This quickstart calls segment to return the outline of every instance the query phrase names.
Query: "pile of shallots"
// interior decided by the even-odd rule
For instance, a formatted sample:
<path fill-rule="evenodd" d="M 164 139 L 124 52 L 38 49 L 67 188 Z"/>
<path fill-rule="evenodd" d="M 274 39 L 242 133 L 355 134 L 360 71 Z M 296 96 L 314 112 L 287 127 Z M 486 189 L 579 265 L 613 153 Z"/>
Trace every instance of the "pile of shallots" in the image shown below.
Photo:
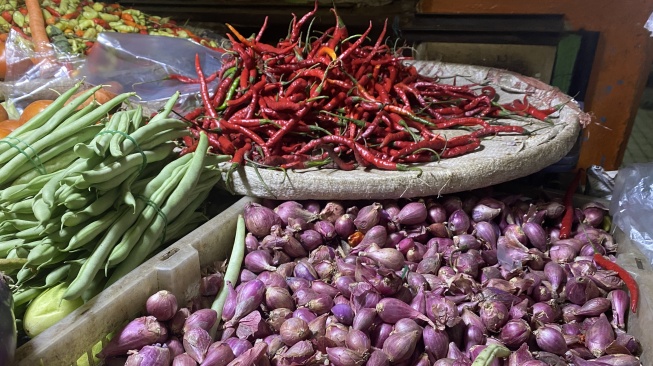
<path fill-rule="evenodd" d="M 593 258 L 595 250 L 611 258 L 617 246 L 605 227 L 606 208 L 596 202 L 575 210 L 572 238 L 559 239 L 560 222 L 566 207 L 558 202 L 531 199 L 515 195 L 480 198 L 470 193 L 461 196 L 378 202 L 280 202 L 249 203 L 243 212 L 248 233 L 245 240 L 246 254 L 237 284 L 225 283 L 229 291 L 221 317 L 217 339 L 204 339 L 200 351 L 192 343 L 213 319 L 201 313 L 205 325 L 172 326 L 174 319 L 167 322 L 168 330 L 149 343 L 170 343 L 169 333 L 180 337 L 184 353 L 200 365 L 324 365 L 347 366 L 359 365 L 514 366 L 572 365 L 583 366 L 639 366 L 640 343 L 625 331 L 629 297 L 618 274 L 595 265 Z M 503 345 L 513 352 L 507 357 L 480 360 L 479 354 L 490 345 Z M 171 356 L 182 351 L 177 345 L 168 344 Z M 206 363 L 219 351 L 222 362 Z"/>

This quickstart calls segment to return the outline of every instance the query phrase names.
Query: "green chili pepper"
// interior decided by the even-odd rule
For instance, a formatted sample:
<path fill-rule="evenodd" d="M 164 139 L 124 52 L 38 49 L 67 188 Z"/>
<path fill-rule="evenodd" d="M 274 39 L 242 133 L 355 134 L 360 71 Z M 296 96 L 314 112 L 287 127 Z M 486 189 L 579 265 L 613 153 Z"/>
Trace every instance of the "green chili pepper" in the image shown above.
<path fill-rule="evenodd" d="M 104 13 L 99 13 L 100 18 L 108 22 L 116 22 L 120 20 L 120 17 L 116 15 L 112 14 Z"/>
<path fill-rule="evenodd" d="M 25 17 L 18 11 L 14 11 L 14 12 L 12 15 L 13 20 L 16 25 L 22 28 L 25 24 Z"/>
<path fill-rule="evenodd" d="M 496 344 L 490 344 L 478 355 L 472 364 L 472 366 L 487 366 L 492 364 L 494 360 L 498 357 L 507 357 L 511 354 L 510 350 L 503 346 Z"/>
<path fill-rule="evenodd" d="M 219 111 L 223 110 L 227 108 L 227 101 L 231 100 L 231 99 L 235 93 L 236 90 L 239 85 L 240 80 L 240 76 L 239 76 L 235 78 L 230 87 L 225 98 L 225 100 L 222 105 L 221 105 L 216 109 Z"/>

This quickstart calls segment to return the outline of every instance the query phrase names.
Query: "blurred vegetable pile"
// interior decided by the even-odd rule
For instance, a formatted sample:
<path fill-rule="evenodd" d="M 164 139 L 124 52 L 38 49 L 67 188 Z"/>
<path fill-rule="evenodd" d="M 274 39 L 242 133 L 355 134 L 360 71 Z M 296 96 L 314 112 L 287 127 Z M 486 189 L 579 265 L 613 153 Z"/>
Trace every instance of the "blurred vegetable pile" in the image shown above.
<path fill-rule="evenodd" d="M 188 29 L 177 25 L 173 19 L 156 16 L 152 16 L 135 9 L 126 8 L 118 4 L 107 4 L 100 2 L 73 0 L 43 0 L 41 6 L 49 38 L 58 50 L 62 52 L 81 54 L 85 53 L 93 44 L 99 32 L 115 32 L 148 34 L 192 39 L 200 44 L 211 47 L 217 47 L 215 41 L 199 37 Z M 12 29 L 29 38 L 32 34 L 29 25 L 28 13 L 24 1 L 12 0 L 1 3 L 0 8 L 0 32 L 8 33 Z"/>

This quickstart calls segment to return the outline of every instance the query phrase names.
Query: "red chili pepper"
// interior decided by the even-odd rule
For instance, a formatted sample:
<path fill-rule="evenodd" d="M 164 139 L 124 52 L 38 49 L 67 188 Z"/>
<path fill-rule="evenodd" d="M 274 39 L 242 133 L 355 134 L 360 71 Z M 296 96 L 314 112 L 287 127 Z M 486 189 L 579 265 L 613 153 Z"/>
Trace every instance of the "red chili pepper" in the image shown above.
<path fill-rule="evenodd" d="M 12 23 L 13 22 L 13 18 L 11 12 L 10 12 L 6 10 L 4 11 L 3 11 L 1 15 L 8 23 Z"/>
<path fill-rule="evenodd" d="M 365 161 L 370 164 L 379 169 L 388 170 L 395 170 L 404 171 L 409 169 L 406 165 L 400 164 L 390 161 L 381 159 L 376 156 L 370 151 L 358 143 L 354 143 L 355 154 L 356 153 Z"/>
<path fill-rule="evenodd" d="M 453 107 L 446 107 L 434 109 L 435 112 L 439 114 L 446 115 L 459 115 L 463 113 L 464 111 L 460 108 L 456 106 L 451 106 Z"/>
<path fill-rule="evenodd" d="M 167 77 L 170 79 L 177 80 L 184 83 L 188 83 L 192 84 L 199 83 L 199 81 L 198 79 L 190 78 L 190 77 L 178 74 L 171 74 Z"/>
<path fill-rule="evenodd" d="M 220 83 L 217 88 L 211 105 L 214 107 L 220 106 L 223 102 L 228 90 L 233 82 L 233 77 L 230 76 L 223 79 Z"/>
<path fill-rule="evenodd" d="M 208 87 L 202 70 L 200 61 L 199 54 L 196 54 L 195 59 L 195 68 L 198 75 L 198 78 L 200 82 L 200 92 L 203 103 L 210 117 L 217 120 L 218 118 L 217 112 L 211 103 L 211 99 L 208 93 Z"/>
<path fill-rule="evenodd" d="M 235 148 L 232 142 L 226 135 L 222 134 L 217 139 L 219 143 L 223 153 L 231 155 L 235 153 Z"/>
<path fill-rule="evenodd" d="M 382 84 L 376 83 L 374 83 L 374 88 L 377 93 L 379 101 L 385 104 L 387 104 L 391 103 L 391 101 L 390 97 L 386 91 L 385 90 Z"/>
<path fill-rule="evenodd" d="M 304 24 L 311 18 L 315 15 L 318 9 L 318 1 L 316 0 L 314 4 L 314 9 L 307 13 L 294 24 L 289 39 L 289 43 L 294 43 L 298 40 L 301 29 Z"/>
<path fill-rule="evenodd" d="M 392 89 L 392 87 L 397 79 L 397 75 L 399 75 L 399 70 L 394 66 L 388 66 L 388 76 L 385 80 L 385 84 L 383 84 L 383 87 L 388 94 Z"/>
<path fill-rule="evenodd" d="M 52 16 L 59 18 L 61 16 L 59 12 L 53 8 L 49 6 L 45 6 L 44 9 L 49 12 Z"/>
<path fill-rule="evenodd" d="M 439 151 L 445 148 L 446 144 L 446 140 L 440 138 L 436 138 L 431 140 L 424 140 L 417 142 L 405 147 L 398 151 L 394 152 L 394 155 L 390 159 L 391 161 L 395 161 L 399 158 L 401 158 L 414 153 L 417 151 L 426 149 L 430 150 Z"/>
<path fill-rule="evenodd" d="M 571 233 L 574 215 L 573 197 L 579 185 L 582 176 L 585 170 L 581 168 L 577 170 L 576 175 L 567 189 L 564 199 L 565 211 L 561 221 L 560 233 L 559 234 L 560 239 L 566 239 L 570 237 Z"/>
<path fill-rule="evenodd" d="M 595 253 L 593 257 L 596 264 L 602 267 L 607 270 L 615 271 L 624 282 L 628 289 L 630 293 L 630 307 L 632 312 L 636 313 L 638 305 L 639 291 L 637 283 L 635 279 L 631 276 L 629 272 L 617 264 L 618 263 L 613 262 L 599 253 Z"/>
<path fill-rule="evenodd" d="M 298 124 L 298 119 L 294 118 L 284 125 L 267 141 L 265 146 L 271 148 L 273 147 L 288 133 Z"/>
<path fill-rule="evenodd" d="M 302 105 L 290 101 L 286 98 L 282 98 L 276 101 L 273 97 L 264 97 L 267 106 L 272 109 L 278 111 L 297 111 L 301 109 Z"/>
<path fill-rule="evenodd" d="M 204 113 L 205 109 L 203 106 L 200 106 L 189 112 L 183 116 L 184 119 L 189 121 L 193 121 L 194 120 L 203 113 Z"/>
<path fill-rule="evenodd" d="M 291 82 L 286 90 L 285 89 L 284 95 L 287 96 L 293 95 L 293 94 L 306 89 L 308 85 L 308 82 L 303 78 L 298 78 Z"/>
<path fill-rule="evenodd" d="M 521 126 L 501 125 L 492 125 L 479 130 L 477 130 L 471 133 L 472 136 L 478 138 L 496 134 L 504 132 L 509 133 L 514 133 L 525 134 L 529 133 Z"/>
<path fill-rule="evenodd" d="M 459 146 L 447 148 L 441 152 L 440 156 L 442 158 L 450 158 L 459 156 L 473 151 L 480 146 L 480 140 L 473 138 L 471 142 L 467 144 Z"/>
<path fill-rule="evenodd" d="M 105 29 L 111 29 L 111 27 L 108 22 L 100 18 L 94 18 L 92 19 L 95 24 L 99 25 Z"/>
<path fill-rule="evenodd" d="M 268 21 L 268 16 L 266 16 L 261 27 L 261 28 L 257 34 L 257 35 L 255 38 L 255 39 L 258 43 L 262 37 L 264 32 L 267 27 Z"/>
<path fill-rule="evenodd" d="M 445 129 L 453 127 L 464 126 L 481 126 L 484 128 L 489 126 L 487 122 L 479 118 L 471 117 L 463 117 L 461 118 L 453 118 L 445 121 L 436 123 L 436 127 L 439 129 Z"/>
<path fill-rule="evenodd" d="M 265 144 L 264 140 L 254 132 L 242 126 L 236 125 L 229 122 L 223 119 L 219 121 L 222 126 L 227 129 L 234 131 L 239 132 L 250 138 L 254 142 L 263 147 Z"/>
<path fill-rule="evenodd" d="M 335 49 L 341 41 L 347 37 L 347 30 L 335 8 L 332 8 L 331 11 L 336 17 L 336 25 L 330 40 L 327 44 L 327 48 L 328 47 L 332 49 Z"/>
<path fill-rule="evenodd" d="M 234 164 L 241 165 L 244 159 L 245 154 L 250 151 L 252 147 L 250 143 L 248 141 L 244 146 L 238 149 L 233 153 L 233 157 L 231 161 Z"/>
<path fill-rule="evenodd" d="M 372 28 L 372 23 L 370 20 L 370 24 L 366 31 L 358 39 L 339 55 L 337 61 L 341 61 L 346 58 L 358 47 L 359 47 L 366 38 Z"/>

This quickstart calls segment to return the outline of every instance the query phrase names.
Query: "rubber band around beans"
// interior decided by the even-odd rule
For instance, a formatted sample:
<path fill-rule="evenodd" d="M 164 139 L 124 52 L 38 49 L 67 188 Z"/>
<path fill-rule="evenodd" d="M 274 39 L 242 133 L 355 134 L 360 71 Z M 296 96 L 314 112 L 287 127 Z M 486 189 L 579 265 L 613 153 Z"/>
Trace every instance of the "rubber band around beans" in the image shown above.
<path fill-rule="evenodd" d="M 138 144 L 136 140 L 128 134 L 122 131 L 114 130 L 105 130 L 100 132 L 99 131 L 98 135 L 111 134 L 117 134 L 121 135 L 133 143 L 137 150 L 141 155 L 143 159 L 139 173 L 139 174 L 143 172 L 143 171 L 147 165 L 147 158 L 144 151 L 141 148 Z"/>
<path fill-rule="evenodd" d="M 163 211 L 152 201 L 147 197 L 143 195 L 136 195 L 136 198 L 141 200 L 148 206 L 153 208 L 157 213 L 164 221 L 163 235 L 162 236 L 161 244 L 165 243 L 168 221 L 167 217 Z"/>
<path fill-rule="evenodd" d="M 4 143 L 17 150 L 22 154 L 32 163 L 39 173 L 43 175 L 47 173 L 38 155 L 34 149 L 27 143 L 15 137 L 11 136 L 6 136 L 4 139 L 0 140 L 0 143 Z M 18 143 L 22 143 L 26 145 L 34 154 L 34 159 L 24 150 L 20 148 L 17 144 L 13 144 L 5 139 L 13 139 L 18 141 Z"/>

